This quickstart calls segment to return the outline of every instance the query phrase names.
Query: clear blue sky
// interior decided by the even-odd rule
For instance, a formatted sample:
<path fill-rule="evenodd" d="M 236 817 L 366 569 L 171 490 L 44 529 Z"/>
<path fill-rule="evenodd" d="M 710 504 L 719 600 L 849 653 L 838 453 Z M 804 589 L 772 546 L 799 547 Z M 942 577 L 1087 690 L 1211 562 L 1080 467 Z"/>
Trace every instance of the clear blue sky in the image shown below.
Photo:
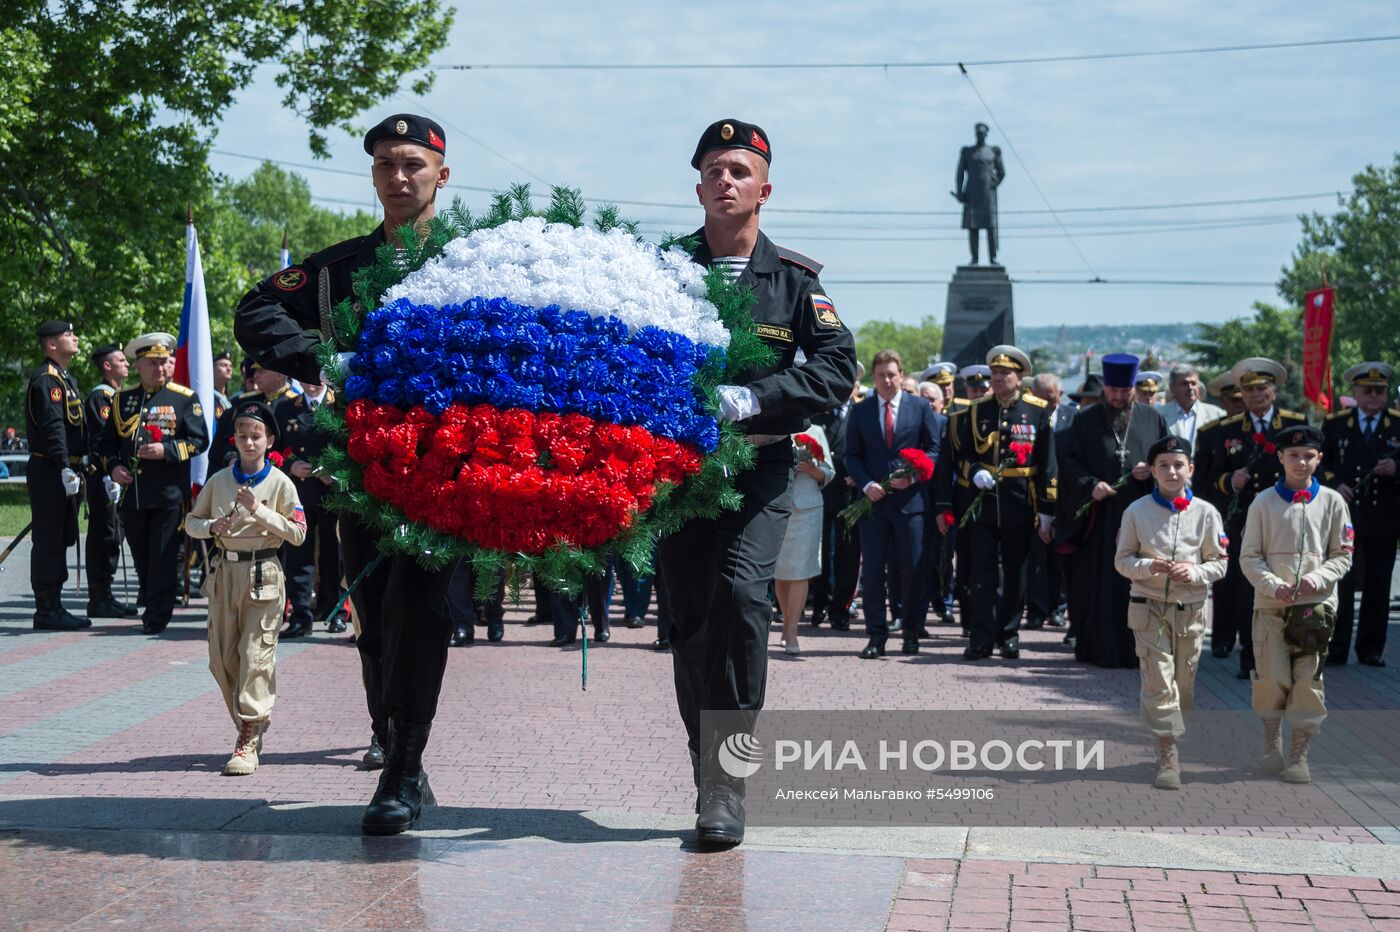
<path fill-rule="evenodd" d="M 710 121 L 730 115 L 762 125 L 774 141 L 773 200 L 762 225 L 772 238 L 825 263 L 824 279 L 846 322 L 943 314 L 943 284 L 868 284 L 872 281 L 945 280 L 968 255 L 950 190 L 959 148 L 971 142 L 974 122 L 992 122 L 968 82 L 954 69 L 734 71 L 441 71 L 429 96 L 394 98 L 364 116 L 364 123 L 398 110 L 432 111 L 447 126 L 453 192 L 475 207 L 488 199 L 459 185 L 497 188 L 536 177 L 581 188 L 585 196 L 691 205 L 695 176 L 688 164 L 698 134 Z M 1012 214 L 1046 208 L 1026 169 L 1055 209 L 1270 197 L 1347 189 L 1351 175 L 1368 163 L 1389 163 L 1400 144 L 1400 42 L 1109 61 L 972 67 L 972 77 L 1000 124 L 989 141 L 1002 146 L 1009 176 L 1001 189 L 1002 260 L 1014 278 L 1146 279 L 1273 283 L 1298 239 L 1297 212 L 1333 209 L 1332 199 L 1167 210 L 1060 214 L 1083 258 L 1048 214 Z M 1278 42 L 1400 33 L 1400 7 L 1393 2 L 1309 3 L 1216 2 L 1014 3 L 745 2 L 568 4 L 518 0 L 508 4 L 460 3 L 451 41 L 435 63 L 744 63 L 952 61 Z M 1272 285 L 1189 287 L 1026 283 L 1015 288 L 1018 325 L 1179 319 L 1217 321 L 1247 313 L 1252 301 L 1277 299 Z M 219 128 L 216 148 L 286 161 L 312 162 L 304 131 L 280 104 L 271 69 L 264 69 Z M 325 207 L 374 203 L 359 137 L 335 131 L 326 168 L 365 172 L 363 176 L 303 171 Z M 624 207 L 650 233 L 691 230 L 701 222 L 699 207 Z M 784 213 L 777 208 L 941 212 L 884 216 Z M 236 178 L 257 163 L 215 154 L 214 168 Z"/>

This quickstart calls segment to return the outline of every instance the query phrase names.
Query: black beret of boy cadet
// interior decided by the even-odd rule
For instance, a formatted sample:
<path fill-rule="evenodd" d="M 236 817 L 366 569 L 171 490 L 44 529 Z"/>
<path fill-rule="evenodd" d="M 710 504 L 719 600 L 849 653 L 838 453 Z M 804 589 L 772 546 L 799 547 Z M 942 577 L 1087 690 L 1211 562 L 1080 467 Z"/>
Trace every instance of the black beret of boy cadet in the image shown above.
<path fill-rule="evenodd" d="M 267 404 L 259 400 L 252 400 L 239 402 L 234 420 L 251 419 L 261 421 L 265 426 L 269 436 L 274 438 L 277 434 L 277 427 L 275 418 L 271 409 Z"/>
<path fill-rule="evenodd" d="M 1324 442 L 1323 434 L 1320 428 L 1307 424 L 1296 426 L 1288 426 L 1277 431 L 1274 436 L 1274 443 L 1280 450 L 1292 447 L 1309 447 L 1314 449 L 1321 450 Z"/>
<path fill-rule="evenodd" d="M 1164 454 L 1184 454 L 1189 461 L 1192 457 L 1192 445 L 1189 440 L 1173 435 L 1169 435 L 1159 439 L 1150 446 L 1147 455 L 1148 466 L 1154 465 L 1157 457 Z"/>

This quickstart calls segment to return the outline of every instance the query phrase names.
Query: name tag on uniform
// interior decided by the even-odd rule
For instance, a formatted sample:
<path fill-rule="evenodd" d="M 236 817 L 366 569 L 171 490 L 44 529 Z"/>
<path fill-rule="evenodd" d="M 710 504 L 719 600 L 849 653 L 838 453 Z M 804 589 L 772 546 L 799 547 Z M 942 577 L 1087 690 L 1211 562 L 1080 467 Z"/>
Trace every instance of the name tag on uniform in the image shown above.
<path fill-rule="evenodd" d="M 793 332 L 791 328 L 770 324 L 763 324 L 762 323 L 754 325 L 754 333 L 760 337 L 777 340 L 790 343 L 793 342 Z"/>

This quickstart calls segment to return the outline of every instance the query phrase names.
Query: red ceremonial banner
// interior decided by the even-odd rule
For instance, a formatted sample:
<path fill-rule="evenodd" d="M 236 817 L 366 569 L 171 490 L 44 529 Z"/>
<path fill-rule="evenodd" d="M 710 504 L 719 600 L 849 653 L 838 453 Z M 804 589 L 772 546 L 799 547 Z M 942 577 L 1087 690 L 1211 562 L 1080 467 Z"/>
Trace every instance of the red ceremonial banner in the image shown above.
<path fill-rule="evenodd" d="M 1304 328 L 1302 357 L 1303 385 L 1303 395 L 1325 411 L 1331 411 L 1333 407 L 1331 392 L 1332 379 L 1330 356 L 1330 346 L 1334 316 L 1335 289 L 1328 287 L 1323 287 L 1306 294 L 1303 320 Z"/>

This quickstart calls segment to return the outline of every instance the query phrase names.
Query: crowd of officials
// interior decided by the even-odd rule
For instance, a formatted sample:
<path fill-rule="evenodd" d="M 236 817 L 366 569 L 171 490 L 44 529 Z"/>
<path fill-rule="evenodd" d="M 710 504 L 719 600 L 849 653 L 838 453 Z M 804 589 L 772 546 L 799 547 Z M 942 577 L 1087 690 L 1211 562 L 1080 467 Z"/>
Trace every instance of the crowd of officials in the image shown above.
<path fill-rule="evenodd" d="M 957 608 L 968 660 L 1018 657 L 1020 629 L 1060 628 L 1080 659 L 1103 666 L 1137 666 L 1138 656 L 1127 629 L 1128 587 L 1110 570 L 1124 510 L 1153 489 L 1144 455 L 1153 442 L 1168 435 L 1184 438 L 1194 450 L 1194 490 L 1224 515 L 1230 572 L 1211 587 L 1210 650 L 1217 659 L 1238 652 L 1241 679 L 1255 667 L 1250 628 L 1254 597 L 1237 564 L 1247 506 L 1281 474 L 1270 437 L 1307 419 L 1276 404 L 1283 368 L 1269 359 L 1248 358 L 1204 387 L 1195 368 L 1177 365 L 1167 374 L 1139 371 L 1137 358 L 1113 353 L 1071 393 L 1049 372 L 1032 376 L 1026 354 L 1004 345 L 988 353 L 988 364 L 958 368 L 943 362 L 912 374 L 893 350 L 875 355 L 868 376 L 862 365 L 847 402 L 814 420 L 804 439 L 820 441 L 821 454 L 792 468 L 796 506 L 774 584 L 774 615 L 784 624 L 780 647 L 799 653 L 799 623 L 845 631 L 862 624 L 868 640 L 858 656 L 880 658 L 893 634 L 904 653 L 916 653 L 932 622 L 951 625 Z M 328 485 L 312 466 L 327 440 L 314 421 L 317 407 L 335 402 L 334 390 L 244 362 L 238 384 L 227 352 L 216 359 L 215 433 L 208 438 L 199 400 L 173 381 L 173 337 L 156 332 L 90 354 L 104 380 L 83 395 L 67 370 L 78 343 L 68 324 L 54 321 L 38 328 L 45 363 L 31 375 L 27 406 L 28 482 L 33 510 L 35 628 L 65 630 L 138 613 L 112 595 L 122 538 L 132 547 L 145 631 L 158 634 L 169 622 L 186 564 L 201 572 L 201 555 L 177 533 L 191 502 L 188 459 L 208 449 L 211 474 L 235 460 L 232 411 L 239 400 L 262 400 L 274 416 L 277 453 L 307 516 L 306 541 L 281 552 L 288 585 L 282 637 L 303 637 L 322 618 L 331 632 L 345 631 L 349 619 L 335 513 L 321 504 Z M 1353 645 L 1359 663 L 1382 667 L 1400 508 L 1394 456 L 1400 444 L 1400 412 L 1390 406 L 1392 369 L 1376 361 L 1347 371 L 1352 404 L 1325 418 L 1322 481 L 1340 492 L 1354 514 L 1357 566 L 1342 580 L 1336 631 L 1326 662 L 1346 664 Z M 661 577 L 639 576 L 620 562 L 573 601 L 537 588 L 534 621 L 552 626 L 554 646 L 573 644 L 586 618 L 597 641 L 608 641 L 614 589 L 622 590 L 622 624 L 641 628 L 654 600 L 658 651 L 669 648 L 669 603 Z M 504 638 L 504 578 L 485 603 L 472 599 L 476 582 L 465 564 L 455 572 L 446 598 L 455 646 L 472 643 L 480 625 L 492 642 Z M 65 548 L 77 545 L 77 500 L 88 508 L 90 531 L 83 549 L 88 587 L 87 619 L 66 610 L 57 594 L 68 575 Z M 898 479 L 881 486 L 908 448 L 922 449 L 937 466 L 932 480 Z M 852 528 L 839 515 L 862 495 L 875 504 Z M 123 388 L 134 361 L 139 384 Z"/>

